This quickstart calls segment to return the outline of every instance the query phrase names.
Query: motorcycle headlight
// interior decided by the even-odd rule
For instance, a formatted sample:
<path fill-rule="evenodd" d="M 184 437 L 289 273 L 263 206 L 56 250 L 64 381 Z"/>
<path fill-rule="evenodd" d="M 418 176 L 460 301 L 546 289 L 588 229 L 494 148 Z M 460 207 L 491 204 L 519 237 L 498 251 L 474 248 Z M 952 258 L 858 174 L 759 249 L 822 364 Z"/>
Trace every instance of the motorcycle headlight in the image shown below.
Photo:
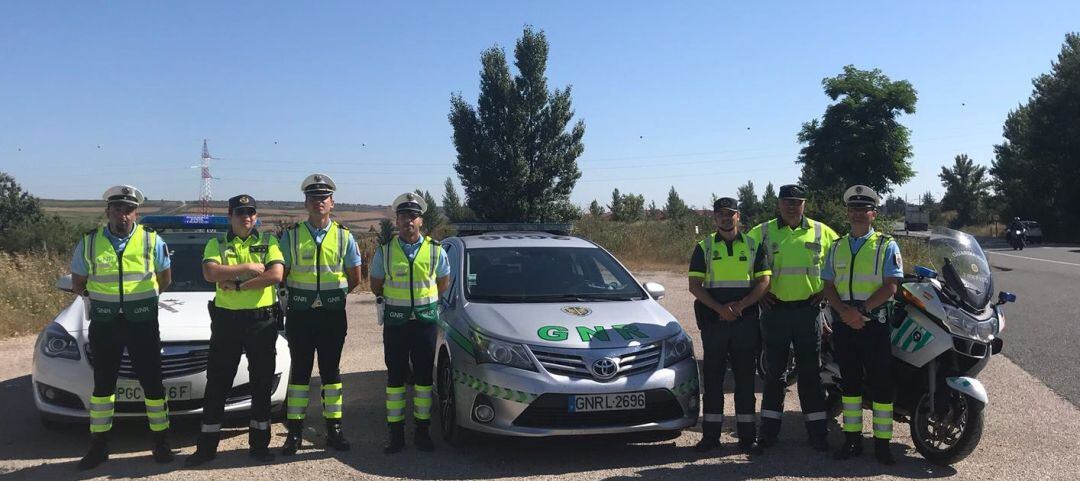
<path fill-rule="evenodd" d="M 668 367 L 692 356 L 693 352 L 693 346 L 691 338 L 683 331 L 678 334 L 667 339 L 663 343 L 664 366 Z"/>
<path fill-rule="evenodd" d="M 537 371 L 536 367 L 529 356 L 524 346 L 520 344 L 507 342 L 484 335 L 474 330 L 472 334 L 475 346 L 474 352 L 477 363 L 494 363 L 532 371 Z"/>
<path fill-rule="evenodd" d="M 959 309 L 951 308 L 947 308 L 946 322 L 953 333 L 961 335 L 965 337 L 983 342 L 989 342 L 998 332 L 998 320 L 997 316 L 992 316 L 988 319 L 984 321 L 978 321 L 965 313 Z"/>
<path fill-rule="evenodd" d="M 76 339 L 69 334 L 63 326 L 54 322 L 46 328 L 40 347 L 43 354 L 48 357 L 53 358 L 63 358 L 79 361 L 81 358 Z"/>

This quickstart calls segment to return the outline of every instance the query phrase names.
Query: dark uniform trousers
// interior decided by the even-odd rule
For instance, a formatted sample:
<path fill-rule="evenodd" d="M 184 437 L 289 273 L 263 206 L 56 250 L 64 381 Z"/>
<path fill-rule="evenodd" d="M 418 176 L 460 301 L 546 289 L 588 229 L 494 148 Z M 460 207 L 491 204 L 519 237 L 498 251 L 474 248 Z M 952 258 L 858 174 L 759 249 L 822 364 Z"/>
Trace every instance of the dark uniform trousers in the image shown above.
<path fill-rule="evenodd" d="M 329 310 L 322 307 L 305 310 L 289 310 L 287 317 L 286 330 L 291 357 L 291 365 L 290 384 L 309 385 L 316 354 L 318 359 L 318 365 L 323 386 L 341 383 L 340 368 L 340 360 L 347 331 L 347 319 L 345 310 Z"/>
<path fill-rule="evenodd" d="M 840 316 L 834 311 L 834 318 L 832 339 L 834 350 L 834 356 L 840 368 L 842 378 L 841 387 L 844 396 L 860 396 L 865 394 L 869 401 L 886 404 L 894 402 L 895 390 L 892 373 L 892 359 L 890 338 L 891 330 L 888 324 L 879 321 L 875 318 L 866 322 L 862 329 L 856 330 L 839 320 Z"/>
<path fill-rule="evenodd" d="M 432 386 L 434 361 L 437 333 L 436 323 L 427 323 L 413 319 L 399 325 L 383 325 L 384 358 L 387 369 L 387 387 L 401 387 L 410 382 L 410 370 L 412 375 L 411 384 L 425 386 Z"/>
<path fill-rule="evenodd" d="M 276 357 L 277 323 L 271 308 L 236 310 L 219 308 L 211 304 L 210 309 L 212 321 L 208 372 L 202 419 L 205 433 L 208 427 L 219 430 L 227 396 L 237 371 L 241 355 L 246 355 L 248 362 L 249 382 L 252 407 L 251 412 L 252 448 L 264 448 L 269 444 L 270 402 Z M 256 435 L 254 431 L 264 432 L 266 436 Z"/>
<path fill-rule="evenodd" d="M 111 321 L 91 321 L 89 328 L 89 341 L 92 358 L 94 381 L 93 396 L 103 397 L 115 394 L 118 374 L 124 352 L 126 348 L 145 397 L 152 399 L 164 399 L 161 369 L 161 346 L 158 319 L 135 322 L 129 322 L 122 313 Z"/>
<path fill-rule="evenodd" d="M 703 428 L 705 436 L 718 437 L 724 409 L 724 378 L 729 361 L 733 372 L 735 388 L 734 393 L 736 418 L 740 439 L 753 439 L 754 433 L 756 404 L 755 391 L 755 357 L 761 342 L 760 337 L 759 310 L 757 306 L 748 307 L 738 319 L 729 322 L 721 319 L 717 313 L 700 302 L 695 300 L 694 307 L 697 324 L 700 330 L 704 355 L 703 366 L 703 411 L 705 415 Z"/>
<path fill-rule="evenodd" d="M 798 374 L 798 391 L 802 410 L 805 416 L 808 435 L 812 438 L 826 435 L 825 395 L 820 377 L 820 351 L 821 329 L 819 321 L 820 308 L 817 304 L 805 302 L 779 302 L 766 309 L 761 322 L 765 348 L 767 369 L 763 392 L 761 409 L 762 425 L 761 430 L 764 438 L 775 437 L 779 434 L 786 387 L 781 375 L 788 365 L 791 347 L 793 346 Z"/>

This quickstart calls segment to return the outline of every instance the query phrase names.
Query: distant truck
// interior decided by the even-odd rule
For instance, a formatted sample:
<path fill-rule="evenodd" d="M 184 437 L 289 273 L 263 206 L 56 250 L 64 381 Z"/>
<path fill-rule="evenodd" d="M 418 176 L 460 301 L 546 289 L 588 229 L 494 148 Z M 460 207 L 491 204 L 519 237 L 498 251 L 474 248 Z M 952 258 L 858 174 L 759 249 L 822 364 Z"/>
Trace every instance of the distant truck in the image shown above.
<path fill-rule="evenodd" d="M 905 219 L 904 217 L 905 230 L 912 231 L 926 231 L 929 227 L 929 212 L 923 211 L 922 206 L 909 204 L 905 206 Z"/>

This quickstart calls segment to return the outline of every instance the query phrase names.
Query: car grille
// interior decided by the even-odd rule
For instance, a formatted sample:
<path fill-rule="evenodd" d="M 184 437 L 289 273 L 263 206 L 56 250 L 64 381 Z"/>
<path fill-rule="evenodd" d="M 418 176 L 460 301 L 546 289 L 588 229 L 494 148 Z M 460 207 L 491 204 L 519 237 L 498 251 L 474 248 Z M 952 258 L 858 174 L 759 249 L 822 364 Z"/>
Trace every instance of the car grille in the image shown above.
<path fill-rule="evenodd" d="M 529 346 L 533 354 L 544 368 L 550 373 L 582 378 L 596 379 L 589 367 L 596 360 L 606 357 L 610 357 L 618 360 L 619 369 L 615 375 L 606 381 L 653 370 L 659 365 L 661 350 L 661 343 L 650 344 L 619 350 L 608 350 L 606 355 L 601 351 L 594 351 L 602 353 L 591 358 L 577 354 L 585 350 L 577 349 L 560 349 L 543 347 Z"/>
<path fill-rule="evenodd" d="M 185 342 L 183 343 L 163 343 L 161 360 L 162 378 L 167 379 L 185 376 L 205 371 L 207 367 L 209 355 L 209 342 Z M 118 377 L 128 379 L 139 379 L 126 348 L 121 361 Z M 92 366 L 94 362 L 93 354 L 87 345 L 86 354 Z"/>
<path fill-rule="evenodd" d="M 674 395 L 667 389 L 646 390 L 646 409 L 586 412 L 569 412 L 569 395 L 552 393 L 544 394 L 534 400 L 524 412 L 516 418 L 513 424 L 517 426 L 535 428 L 564 429 L 619 426 L 631 426 L 655 422 L 667 421 L 681 418 L 684 412 Z"/>

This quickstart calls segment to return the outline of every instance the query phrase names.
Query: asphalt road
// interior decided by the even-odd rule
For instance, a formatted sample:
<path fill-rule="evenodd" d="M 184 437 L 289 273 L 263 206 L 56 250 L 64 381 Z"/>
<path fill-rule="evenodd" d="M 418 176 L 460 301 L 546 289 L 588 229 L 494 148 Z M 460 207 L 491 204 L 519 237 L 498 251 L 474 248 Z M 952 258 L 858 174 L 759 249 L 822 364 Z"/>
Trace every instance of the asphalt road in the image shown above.
<path fill-rule="evenodd" d="M 996 289 L 1015 293 L 1018 298 L 1017 303 L 1006 306 L 1006 327 L 1002 334 L 1004 355 L 1075 405 L 1080 406 L 1080 329 L 1080 246 L 1033 246 L 1017 252 L 995 241 L 988 244 L 986 250 L 994 275 Z"/>
<path fill-rule="evenodd" d="M 762 457 L 748 458 L 733 450 L 734 439 L 725 432 L 723 449 L 703 456 L 690 449 L 700 438 L 699 428 L 658 436 L 617 436 L 545 439 L 483 438 L 465 447 L 451 447 L 438 440 L 435 453 L 420 453 L 411 447 L 396 456 L 384 456 L 380 450 L 385 437 L 381 330 L 375 325 L 371 295 L 349 297 L 350 329 L 343 361 L 345 400 L 345 434 L 353 441 L 353 451 L 342 453 L 323 451 L 325 438 L 315 402 L 310 409 L 304 449 L 290 459 L 279 457 L 270 465 L 252 466 L 246 454 L 246 428 L 226 428 L 219 457 L 204 469 L 184 470 L 181 459 L 192 453 L 199 424 L 194 420 L 174 420 L 173 439 L 179 455 L 175 463 L 155 465 L 148 454 L 149 437 L 144 420 L 117 424 L 113 431 L 112 460 L 90 472 L 77 472 L 74 467 L 88 445 L 85 425 L 53 432 L 41 426 L 31 400 L 30 365 L 33 341 L 32 336 L 0 341 L 0 441 L 0 478 L 7 480 L 152 478 L 185 480 L 312 479 L 480 479 L 667 480 L 772 478 L 781 479 L 919 479 L 942 478 L 982 480 L 1003 479 L 1074 479 L 1080 467 L 1080 411 L 1005 357 L 994 358 L 980 377 L 991 395 L 982 442 L 970 457 L 950 468 L 929 465 L 913 449 L 907 425 L 897 425 L 892 447 L 899 460 L 897 467 L 882 468 L 868 456 L 842 463 L 807 448 L 795 393 L 788 393 L 781 443 Z M 638 279 L 660 281 L 669 291 L 662 303 L 694 334 L 691 303 L 683 273 L 649 272 Z M 1010 319 L 1010 328 L 1028 321 L 1026 302 Z M 271 447 L 277 452 L 285 434 L 282 424 L 275 424 Z M 842 440 L 837 423 L 831 423 L 830 442 L 835 446 Z M 729 416 L 725 428 L 735 425 Z M 729 393 L 726 406 L 734 406 Z"/>

